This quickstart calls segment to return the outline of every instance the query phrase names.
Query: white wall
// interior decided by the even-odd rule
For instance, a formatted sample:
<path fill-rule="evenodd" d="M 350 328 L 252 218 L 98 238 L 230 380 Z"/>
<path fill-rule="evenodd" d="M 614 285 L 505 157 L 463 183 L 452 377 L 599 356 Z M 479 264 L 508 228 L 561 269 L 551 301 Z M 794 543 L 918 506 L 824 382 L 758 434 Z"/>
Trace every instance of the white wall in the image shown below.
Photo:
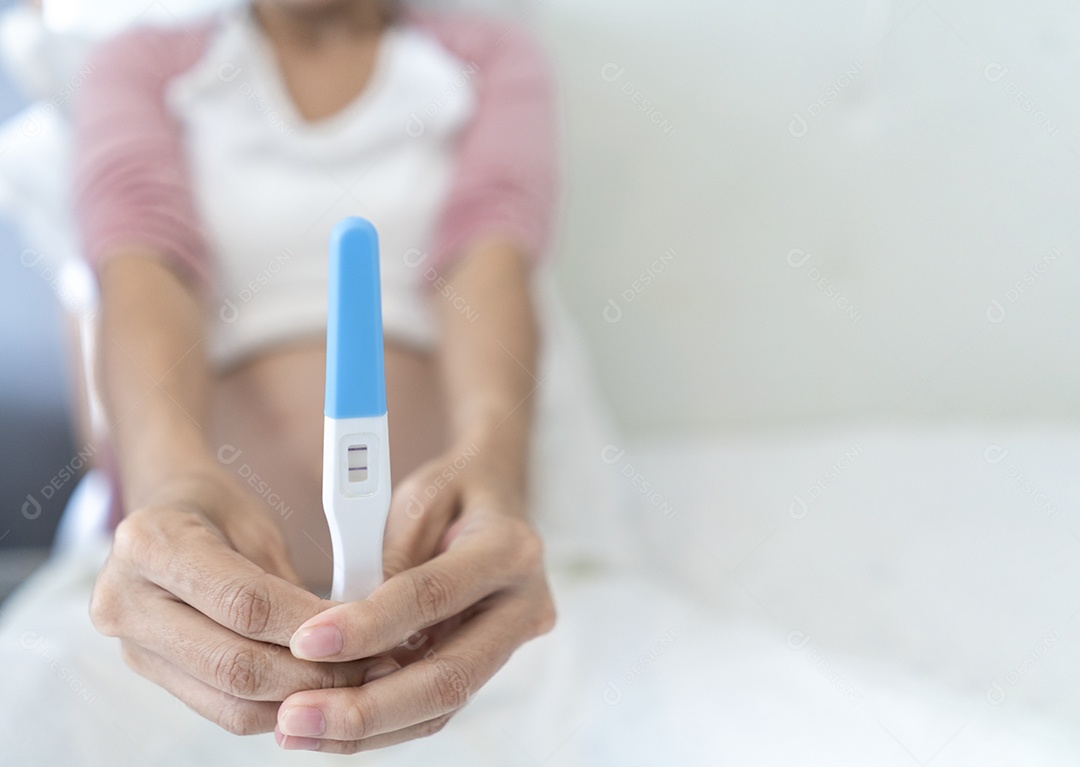
<path fill-rule="evenodd" d="M 1069 2 L 766 0 L 747 4 L 706 0 L 546 0 L 533 18 L 556 58 L 566 103 L 569 195 L 561 244 L 560 280 L 596 354 L 601 377 L 623 423 L 637 434 L 830 419 L 1080 417 L 1080 140 L 1080 8 Z M 654 265 L 663 270 L 628 301 L 636 279 Z M 814 283 L 817 275 L 845 301 L 840 305 Z M 633 98 L 648 99 L 647 112 Z"/>
<path fill-rule="evenodd" d="M 1080 270 L 1077 265 L 1080 210 L 1080 7 L 1068 0 L 755 0 L 409 0 L 431 6 L 477 7 L 523 18 L 538 28 L 555 58 L 566 102 L 568 197 L 560 245 L 560 279 L 596 355 L 602 379 L 623 424 L 639 435 L 686 427 L 698 430 L 830 419 L 1080 417 Z M 150 11 L 141 0 L 47 0 L 55 18 L 74 25 L 160 11 L 166 15 L 234 0 L 157 3 Z M 624 295 L 653 264 L 664 269 L 628 301 Z"/>

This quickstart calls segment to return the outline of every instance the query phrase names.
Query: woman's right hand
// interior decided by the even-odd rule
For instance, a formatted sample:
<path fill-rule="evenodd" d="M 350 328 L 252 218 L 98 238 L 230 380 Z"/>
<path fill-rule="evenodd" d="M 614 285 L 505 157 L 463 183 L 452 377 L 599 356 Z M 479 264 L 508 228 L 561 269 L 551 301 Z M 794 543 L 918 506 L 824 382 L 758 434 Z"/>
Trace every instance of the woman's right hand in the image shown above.
<path fill-rule="evenodd" d="M 142 507 L 131 511 L 116 529 L 111 552 L 95 583 L 90 608 L 91 619 L 100 633 L 121 638 L 125 661 L 135 671 L 171 692 L 200 714 L 237 735 L 273 731 L 280 701 L 299 690 L 359 686 L 373 669 L 374 677 L 398 667 L 392 660 L 375 658 L 346 663 L 320 663 L 296 659 L 288 649 L 290 637 L 303 622 L 336 603 L 321 599 L 302 588 L 288 558 L 284 538 L 275 520 L 236 479 L 218 466 L 213 466 L 162 486 Z"/>

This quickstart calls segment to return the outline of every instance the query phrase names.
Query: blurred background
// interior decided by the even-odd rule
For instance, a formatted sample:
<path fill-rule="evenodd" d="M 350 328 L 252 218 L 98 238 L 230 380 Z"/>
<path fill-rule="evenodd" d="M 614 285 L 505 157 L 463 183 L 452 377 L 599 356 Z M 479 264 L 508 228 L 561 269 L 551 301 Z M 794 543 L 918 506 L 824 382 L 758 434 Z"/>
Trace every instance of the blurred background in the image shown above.
<path fill-rule="evenodd" d="M 825 419 L 1077 418 L 1080 413 L 1076 259 L 1080 104 L 1075 97 L 1080 55 L 1080 9 L 1075 4 L 898 0 L 732 3 L 693 2 L 616 4 L 587 0 L 542 12 L 563 73 L 569 108 L 571 199 L 563 253 L 565 284 L 598 355 L 605 382 L 623 423 L 639 432 L 756 426 Z"/>
<path fill-rule="evenodd" d="M 615 415 L 631 437 L 843 419 L 1080 418 L 1080 324 L 1076 259 L 1080 108 L 1074 91 L 1080 62 L 1080 8 L 1068 2 L 994 3 L 904 0 L 732 3 L 680 0 L 668 4 L 550 0 L 455 4 L 519 18 L 540 32 L 559 72 L 565 107 L 567 200 L 558 251 L 561 286 L 588 340 Z M 3 459 L 0 463 L 0 547 L 45 547 L 73 482 L 56 489 L 33 521 L 19 511 L 29 490 L 40 488 L 79 451 L 72 442 L 58 291 L 23 249 L 34 246 L 17 227 L 23 152 L 43 104 L 68 99 L 15 86 L 8 71 L 0 73 L 0 118 L 12 120 L 0 164 L 12 170 L 0 182 L 7 210 L 0 232 L 0 404 Z M 101 35 L 126 23 L 182 17 L 222 3 L 57 2 L 45 3 L 46 18 L 58 33 Z M 7 57 L 33 44 L 11 23 L 4 38 Z"/>
<path fill-rule="evenodd" d="M 47 280 L 22 264 L 32 259 L 20 258 L 28 245 L 20 228 L 15 197 L 18 193 L 15 177 L 5 173 L 0 181 L 0 399 L 0 552 L 0 594 L 5 594 L 30 572 L 47 552 L 61 512 L 75 483 L 69 481 L 41 502 L 40 512 L 33 505 L 24 509 L 28 494 L 36 494 L 76 452 L 71 422 L 66 343 L 63 334 L 64 316 L 56 293 Z M 20 130 L 22 113 L 32 96 L 13 82 L 11 71 L 0 66 L 0 121 L 4 122 L 5 141 L 0 147 L 0 167 L 9 168 L 15 150 L 10 140 L 12 128 Z M 7 13 L 18 5 L 12 0 L 0 0 L 0 10 Z"/>
<path fill-rule="evenodd" d="M 670 561 L 726 560 L 716 583 L 750 559 L 739 589 L 717 593 L 705 576 L 686 576 L 723 604 L 751 602 L 832 646 L 900 657 L 937 672 L 981 691 L 1039 640 L 1074 636 L 1079 602 L 1076 465 L 1080 416 L 1080 98 L 1080 5 L 1062 0 L 814 0 L 537 1 L 452 3 L 518 18 L 540 34 L 557 70 L 564 106 L 566 197 L 557 248 L 559 285 L 589 348 L 619 429 L 611 447 L 637 446 L 633 465 L 653 479 L 648 493 L 632 482 L 639 503 L 681 511 L 645 523 L 692 526 L 713 515 L 717 497 L 732 511 L 718 550 L 666 552 Z M 0 214 L 0 538 L 6 583 L 16 582 L 46 548 L 74 478 L 42 493 L 80 454 L 71 432 L 61 296 L 27 248 L 40 248 L 27 221 L 22 184 L 50 184 L 33 170 L 45 146 L 32 119 L 57 93 L 21 91 L 0 71 Z M 134 19 L 175 19 L 203 5 L 95 0 L 46 3 L 49 22 L 58 33 L 99 35 Z M 1040 663 L 1041 697 L 1080 712 L 1080 704 L 1050 663 Z M 1044 568 L 1036 578 L 1061 588 L 1036 599 L 1015 584 L 1034 560 Z M 1010 622 L 1025 628 L 992 653 L 967 647 L 967 639 L 1007 630 Z M 800 599 L 799 575 L 812 569 L 818 601 Z M 9 22 L 4 54 L 28 43 Z M 1000 543 L 961 553 L 966 542 L 993 533 Z M 916 614 L 942 630 L 904 634 Z M 859 625 L 829 619 L 844 610 L 866 611 Z M 976 589 L 957 572 L 989 574 Z M 1078 655 L 1071 648 L 1058 653 L 1075 671 Z M 24 510 L 29 494 L 41 499 L 41 512 Z M 965 613 L 975 593 L 988 606 Z M 828 496 L 832 515 L 813 502 Z M 926 593 L 940 594 L 929 615 Z M 834 614 L 819 598 L 832 592 Z M 841 552 L 822 565 L 822 551 Z"/>

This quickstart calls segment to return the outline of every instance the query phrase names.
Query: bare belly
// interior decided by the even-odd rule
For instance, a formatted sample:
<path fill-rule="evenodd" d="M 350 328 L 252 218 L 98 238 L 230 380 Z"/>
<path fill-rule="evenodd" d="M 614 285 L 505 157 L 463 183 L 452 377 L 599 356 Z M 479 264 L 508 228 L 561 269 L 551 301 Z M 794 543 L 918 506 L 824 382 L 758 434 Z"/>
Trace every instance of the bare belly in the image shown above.
<path fill-rule="evenodd" d="M 227 373 L 218 380 L 213 393 L 211 437 L 224 456 L 233 458 L 230 466 L 281 519 L 295 567 L 311 589 L 320 592 L 327 591 L 331 578 L 330 538 L 321 505 L 321 483 L 325 346 L 322 342 L 289 345 L 264 354 Z M 446 419 L 434 356 L 388 342 L 385 349 L 392 474 L 396 482 L 446 447 Z"/>

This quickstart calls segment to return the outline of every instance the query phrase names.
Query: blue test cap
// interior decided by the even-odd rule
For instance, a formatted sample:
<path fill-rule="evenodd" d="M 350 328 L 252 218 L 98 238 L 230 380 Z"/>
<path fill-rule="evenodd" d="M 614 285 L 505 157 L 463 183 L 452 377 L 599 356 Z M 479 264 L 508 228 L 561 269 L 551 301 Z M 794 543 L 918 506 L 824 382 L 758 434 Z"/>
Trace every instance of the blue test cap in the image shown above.
<path fill-rule="evenodd" d="M 328 301 L 325 416 L 336 419 L 379 416 L 387 413 L 385 389 L 384 360 L 378 238 L 374 226 L 364 218 L 350 217 L 339 222 L 331 233 L 329 251 L 329 290 Z"/>

